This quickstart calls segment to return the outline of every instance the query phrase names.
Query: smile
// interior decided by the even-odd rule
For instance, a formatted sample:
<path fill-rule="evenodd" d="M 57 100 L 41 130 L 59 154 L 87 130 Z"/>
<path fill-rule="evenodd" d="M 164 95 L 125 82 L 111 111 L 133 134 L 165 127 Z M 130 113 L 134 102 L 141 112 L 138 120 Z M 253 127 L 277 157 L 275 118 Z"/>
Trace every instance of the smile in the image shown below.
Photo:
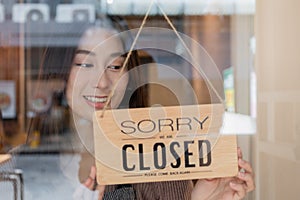
<path fill-rule="evenodd" d="M 102 97 L 88 96 L 83 96 L 85 99 L 91 102 L 96 103 L 105 103 L 108 99 L 108 97 Z"/>

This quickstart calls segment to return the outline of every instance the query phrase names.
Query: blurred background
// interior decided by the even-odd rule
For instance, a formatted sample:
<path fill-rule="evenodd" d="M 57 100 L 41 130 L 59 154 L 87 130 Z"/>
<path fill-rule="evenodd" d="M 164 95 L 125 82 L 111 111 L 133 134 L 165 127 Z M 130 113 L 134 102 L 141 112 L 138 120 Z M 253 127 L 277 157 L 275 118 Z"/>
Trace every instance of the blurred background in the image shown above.
<path fill-rule="evenodd" d="M 238 134 L 238 145 L 242 148 L 245 158 L 252 163 L 256 177 L 256 190 L 248 195 L 247 199 L 268 200 L 299 199 L 300 161 L 300 99 L 299 82 L 300 62 L 298 54 L 300 43 L 300 27 L 298 23 L 300 2 L 296 0 L 216 0 L 156 0 L 151 10 L 145 26 L 171 29 L 158 6 L 165 12 L 179 32 L 187 35 L 201 45 L 212 61 L 211 67 L 215 67 L 220 73 L 218 77 L 210 77 L 222 82 L 222 87 L 217 89 L 225 98 L 228 112 L 239 114 L 254 122 L 256 130 Z M 45 49 L 75 47 L 79 38 L 78 27 L 84 27 L 94 23 L 105 15 L 122 16 L 131 29 L 140 27 L 150 3 L 148 0 L 0 0 L 0 107 L 2 115 L 0 123 L 0 153 L 12 156 L 0 163 L 0 199 L 42 199 L 71 199 L 78 182 L 74 176 L 77 172 L 68 171 L 69 167 L 79 159 L 78 153 L 83 149 L 71 128 L 69 109 L 64 94 L 65 82 L 55 76 L 60 70 L 61 66 L 54 62 L 49 70 L 50 77 L 39 74 Z M 142 63 L 154 62 L 174 68 L 185 80 L 175 74 L 169 73 L 162 67 L 149 67 L 146 74 L 148 79 L 175 86 L 182 92 L 183 104 L 195 103 L 189 97 L 192 91 L 186 90 L 186 80 L 191 84 L 196 94 L 199 104 L 211 103 L 207 89 L 207 84 L 201 75 L 197 73 L 190 63 L 178 56 L 184 53 L 180 41 L 167 33 L 158 31 L 145 31 L 139 39 L 140 45 L 145 46 L 155 43 L 162 45 L 167 49 L 172 49 L 175 53 L 150 49 L 139 51 Z M 178 101 L 169 89 L 153 83 L 150 87 L 150 104 L 177 105 Z M 200 54 L 197 46 L 189 45 L 194 55 Z M 38 87 L 46 88 L 42 92 L 36 93 Z"/>

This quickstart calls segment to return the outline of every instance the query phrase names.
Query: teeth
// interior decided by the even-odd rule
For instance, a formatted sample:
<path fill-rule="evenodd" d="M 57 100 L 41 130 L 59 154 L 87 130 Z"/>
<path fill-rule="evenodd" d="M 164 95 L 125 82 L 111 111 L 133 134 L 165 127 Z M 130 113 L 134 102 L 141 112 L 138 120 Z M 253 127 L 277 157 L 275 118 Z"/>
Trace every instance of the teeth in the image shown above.
<path fill-rule="evenodd" d="M 92 102 L 97 103 L 102 103 L 106 102 L 108 98 L 106 97 L 99 98 L 99 97 L 88 96 L 84 96 L 84 98 Z"/>

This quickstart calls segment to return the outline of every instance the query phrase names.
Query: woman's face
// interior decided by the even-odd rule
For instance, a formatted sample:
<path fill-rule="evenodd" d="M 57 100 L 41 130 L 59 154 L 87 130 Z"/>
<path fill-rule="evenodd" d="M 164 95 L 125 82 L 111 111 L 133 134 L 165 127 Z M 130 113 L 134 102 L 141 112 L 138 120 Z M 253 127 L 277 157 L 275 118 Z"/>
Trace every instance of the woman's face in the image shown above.
<path fill-rule="evenodd" d="M 113 34 L 112 31 L 101 29 L 88 30 L 83 36 L 75 55 L 67 86 L 67 100 L 74 113 L 88 120 L 92 120 L 93 111 L 103 109 L 115 84 L 117 84 L 112 97 L 111 103 L 108 104 L 108 108 L 114 108 L 118 107 L 124 96 L 128 81 L 128 76 L 125 69 L 121 75 L 120 72 L 125 59 L 126 58 L 119 56 L 125 53 L 123 47 L 121 40 L 117 37 L 115 37 L 108 39 Z"/>

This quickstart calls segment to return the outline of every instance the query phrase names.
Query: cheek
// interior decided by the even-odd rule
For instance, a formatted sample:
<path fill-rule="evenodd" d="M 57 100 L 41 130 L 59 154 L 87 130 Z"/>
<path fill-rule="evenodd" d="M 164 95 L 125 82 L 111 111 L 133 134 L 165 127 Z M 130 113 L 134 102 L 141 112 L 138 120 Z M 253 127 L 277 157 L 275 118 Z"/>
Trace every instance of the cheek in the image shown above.
<path fill-rule="evenodd" d="M 117 87 L 115 88 L 114 97 L 112 99 L 112 107 L 114 108 L 118 107 L 121 102 L 123 98 L 127 87 L 128 81 L 128 77 L 129 76 L 125 75 L 117 82 Z"/>
<path fill-rule="evenodd" d="M 117 89 L 123 97 L 126 90 L 129 78 L 127 72 L 125 75 L 124 74 L 120 80 L 119 80 Z"/>

